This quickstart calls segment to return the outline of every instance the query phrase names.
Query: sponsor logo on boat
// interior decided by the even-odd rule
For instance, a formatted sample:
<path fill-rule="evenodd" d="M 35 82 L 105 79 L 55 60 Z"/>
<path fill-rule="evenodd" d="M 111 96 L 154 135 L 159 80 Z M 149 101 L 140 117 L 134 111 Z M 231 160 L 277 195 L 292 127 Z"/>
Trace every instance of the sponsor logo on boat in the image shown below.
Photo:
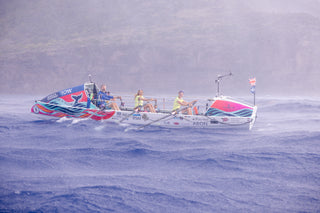
<path fill-rule="evenodd" d="M 142 117 L 143 120 L 145 121 L 149 120 L 149 116 L 148 118 L 147 114 L 143 114 Z"/>
<path fill-rule="evenodd" d="M 183 120 L 183 117 L 173 117 L 173 119 Z"/>
<path fill-rule="evenodd" d="M 74 100 L 74 104 L 72 105 L 76 105 L 82 97 L 83 96 L 82 93 L 79 95 L 71 95 L 72 99 Z"/>
<path fill-rule="evenodd" d="M 193 122 L 193 126 L 208 126 L 208 123 L 206 122 L 202 122 L 196 121 L 198 122 Z"/>
<path fill-rule="evenodd" d="M 226 118 L 222 118 L 223 123 L 224 122 L 226 122 L 230 119 Z"/>
<path fill-rule="evenodd" d="M 36 106 L 33 107 L 33 112 L 37 114 L 39 113 L 39 108 Z"/>
<path fill-rule="evenodd" d="M 56 93 L 52 94 L 47 97 L 47 101 L 50 101 L 58 97 L 58 95 L 59 94 Z"/>
<path fill-rule="evenodd" d="M 199 118 L 195 117 L 191 119 L 194 121 L 207 121 L 209 119 L 205 118 Z"/>
<path fill-rule="evenodd" d="M 60 92 L 61 96 L 68 95 L 66 94 L 71 94 L 72 92 L 72 88 L 63 90 Z"/>
<path fill-rule="evenodd" d="M 133 114 L 132 116 L 133 120 L 141 120 L 141 115 L 139 114 Z"/>
<path fill-rule="evenodd" d="M 219 122 L 215 120 L 211 120 L 210 123 L 211 124 L 218 124 Z"/>
<path fill-rule="evenodd" d="M 233 110 L 231 111 L 235 110 L 235 107 L 230 105 L 229 103 L 227 106 L 223 106 L 223 109 L 226 110 Z"/>

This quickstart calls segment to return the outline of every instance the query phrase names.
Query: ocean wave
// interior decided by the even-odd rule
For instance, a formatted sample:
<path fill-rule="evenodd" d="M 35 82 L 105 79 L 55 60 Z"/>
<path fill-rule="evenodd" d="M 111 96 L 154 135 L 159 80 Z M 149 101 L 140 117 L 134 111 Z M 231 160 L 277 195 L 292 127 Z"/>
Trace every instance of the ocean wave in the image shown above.
<path fill-rule="evenodd" d="M 132 125 L 121 125 L 99 121 L 70 119 L 50 120 L 37 120 L 26 110 L 31 106 L 25 106 L 26 100 L 14 105 L 16 110 L 6 111 L 10 105 L 0 106 L 0 212 L 49 212 L 53 211 L 64 212 L 235 212 L 239 211 L 250 212 L 316 212 L 319 208 L 320 160 L 318 102 L 310 100 L 259 100 L 258 119 L 252 131 L 233 127 L 210 129 L 148 127 L 142 130 L 124 131 Z"/>
<path fill-rule="evenodd" d="M 267 101 L 262 101 L 262 103 L 258 104 L 260 106 L 259 109 L 264 111 L 283 112 L 289 112 L 310 113 L 320 113 L 320 101 L 316 100 L 292 100 L 288 101 L 280 100 L 271 100 Z"/>

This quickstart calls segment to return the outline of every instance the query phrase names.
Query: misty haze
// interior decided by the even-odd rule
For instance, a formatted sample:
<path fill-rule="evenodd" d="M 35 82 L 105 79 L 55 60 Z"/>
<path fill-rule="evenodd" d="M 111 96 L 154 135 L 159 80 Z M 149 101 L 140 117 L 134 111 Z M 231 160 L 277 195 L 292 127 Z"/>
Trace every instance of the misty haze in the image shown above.
<path fill-rule="evenodd" d="M 320 212 L 320 0 L 0 0 L 0 212 L 115 212 L 134 213 L 289 212 Z M 219 84 L 221 95 L 215 95 Z"/>
<path fill-rule="evenodd" d="M 217 75 L 231 72 L 235 75 L 223 84 L 223 91 L 229 95 L 248 95 L 248 78 L 257 77 L 257 90 L 259 95 L 281 96 L 318 96 L 320 89 L 319 85 L 320 75 L 320 0 L 227 0 L 197 1 L 193 0 L 159 1 L 138 0 L 48 1 L 7 1 L 1 0 L 0 5 L 0 69 L 1 77 L 0 84 L 1 94 L 13 93 L 46 94 L 65 88 L 79 85 L 88 80 L 88 74 L 92 74 L 94 81 L 99 84 L 107 83 L 112 92 L 126 94 L 135 93 L 137 89 L 142 88 L 150 94 L 158 94 L 175 95 L 178 90 L 182 89 L 193 95 L 206 95 L 213 96 L 215 89 L 214 80 Z"/>

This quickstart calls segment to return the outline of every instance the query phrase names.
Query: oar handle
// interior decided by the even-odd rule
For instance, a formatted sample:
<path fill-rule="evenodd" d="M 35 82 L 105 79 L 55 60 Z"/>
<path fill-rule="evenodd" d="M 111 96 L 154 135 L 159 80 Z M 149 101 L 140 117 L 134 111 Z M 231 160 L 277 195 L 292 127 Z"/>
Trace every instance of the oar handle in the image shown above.
<path fill-rule="evenodd" d="M 191 106 L 190 107 L 194 106 L 197 102 L 197 100 L 195 100 L 191 102 Z"/>

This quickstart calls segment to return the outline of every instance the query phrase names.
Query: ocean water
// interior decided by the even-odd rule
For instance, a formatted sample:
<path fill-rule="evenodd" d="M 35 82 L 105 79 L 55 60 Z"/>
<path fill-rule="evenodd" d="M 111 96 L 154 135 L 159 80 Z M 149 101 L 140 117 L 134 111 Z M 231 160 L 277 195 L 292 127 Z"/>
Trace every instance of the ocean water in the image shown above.
<path fill-rule="evenodd" d="M 258 119 L 252 131 L 230 127 L 219 129 L 195 129 L 191 128 L 173 129 L 154 127 L 149 127 L 139 131 L 125 131 L 128 126 L 87 120 L 37 120 L 30 112 L 34 97 L 26 96 L 1 96 L 0 104 L 0 212 L 162 212 L 320 212 L 320 99 L 258 99 Z"/>

